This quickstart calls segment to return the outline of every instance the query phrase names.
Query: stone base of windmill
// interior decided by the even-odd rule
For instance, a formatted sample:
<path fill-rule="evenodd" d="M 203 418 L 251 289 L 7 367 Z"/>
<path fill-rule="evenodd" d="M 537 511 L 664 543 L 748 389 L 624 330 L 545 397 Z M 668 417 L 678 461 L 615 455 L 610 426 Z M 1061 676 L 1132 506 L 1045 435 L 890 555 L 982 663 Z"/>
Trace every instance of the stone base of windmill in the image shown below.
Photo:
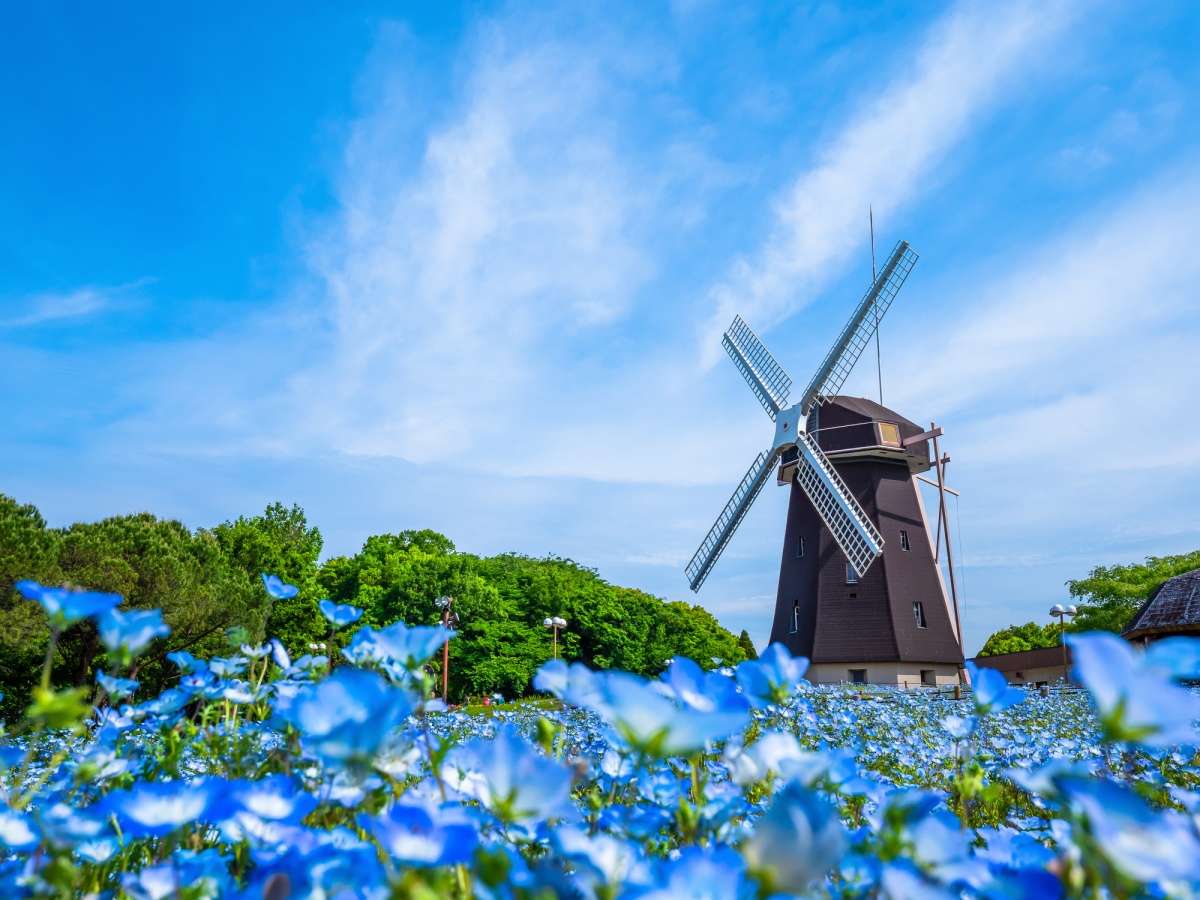
<path fill-rule="evenodd" d="M 925 687 L 950 687 L 959 684 L 959 670 L 956 664 L 926 664 L 903 662 L 864 662 L 860 663 L 819 663 L 811 665 L 805 677 L 813 684 L 850 684 L 857 683 L 881 685 L 915 689 Z"/>

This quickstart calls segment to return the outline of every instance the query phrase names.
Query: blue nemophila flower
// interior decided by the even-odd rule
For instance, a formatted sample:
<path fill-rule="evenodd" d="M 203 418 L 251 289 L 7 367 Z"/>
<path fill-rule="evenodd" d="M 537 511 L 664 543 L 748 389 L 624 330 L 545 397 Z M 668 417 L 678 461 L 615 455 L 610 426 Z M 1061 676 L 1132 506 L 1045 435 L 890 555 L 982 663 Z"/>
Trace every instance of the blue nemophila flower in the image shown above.
<path fill-rule="evenodd" d="M 27 814 L 13 810 L 0 809 L 0 845 L 13 852 L 29 852 L 39 844 L 39 838 L 32 821 Z"/>
<path fill-rule="evenodd" d="M 276 774 L 257 780 L 247 780 L 229 781 L 227 789 L 233 804 L 242 811 L 261 819 L 299 824 L 302 819 L 315 809 L 318 804 L 316 798 L 302 789 L 295 779 L 283 774 Z"/>
<path fill-rule="evenodd" d="M 390 732 L 401 724 L 411 712 L 411 705 L 403 692 L 391 686 L 376 673 L 342 666 L 322 682 L 302 686 L 292 698 L 278 698 L 275 708 L 277 718 L 300 731 L 302 743 L 329 763 L 362 764 L 369 762 Z"/>
<path fill-rule="evenodd" d="M 1150 747 L 1162 747 L 1180 743 L 1197 743 L 1200 739 L 1194 724 L 1200 717 L 1200 696 L 1174 683 L 1175 652 L 1170 648 L 1148 658 L 1140 656 L 1125 640 L 1108 633 L 1089 633 L 1067 636 L 1074 660 L 1073 674 L 1088 690 L 1098 713 L 1106 738 L 1113 741 L 1125 741 Z"/>
<path fill-rule="evenodd" d="M 363 610 L 350 605 L 339 604 L 323 598 L 319 603 L 319 608 L 324 617 L 333 625 L 338 628 L 354 623 L 363 615 Z"/>
<path fill-rule="evenodd" d="M 962 717 L 955 715 L 950 715 L 942 718 L 941 723 L 953 739 L 957 741 L 968 739 L 973 735 L 978 724 L 978 719 L 973 716 Z"/>
<path fill-rule="evenodd" d="M 183 650 L 171 652 L 167 654 L 167 659 L 176 665 L 184 675 L 207 671 L 208 665 L 204 660 L 198 659 L 188 652 Z"/>
<path fill-rule="evenodd" d="M 572 817 L 575 811 L 569 799 L 574 777 L 564 765 L 534 749 L 520 734 L 508 726 L 500 727 L 493 738 L 475 738 L 454 749 L 450 761 L 458 774 L 458 789 L 476 799 L 503 822 L 510 824 L 538 823 L 553 818 Z"/>
<path fill-rule="evenodd" d="M 100 672 L 97 676 L 97 681 L 113 701 L 118 701 L 132 695 L 138 689 L 139 681 L 116 677 Z"/>
<path fill-rule="evenodd" d="M 989 668 L 981 668 L 968 659 L 966 666 L 972 684 L 974 701 L 977 714 L 983 716 L 1002 711 L 1023 702 L 1028 695 L 1021 689 L 1011 687 L 1000 671 Z"/>
<path fill-rule="evenodd" d="M 721 672 L 706 673 L 692 660 L 685 657 L 675 657 L 659 681 L 651 683 L 655 689 L 683 705 L 703 712 L 734 711 L 745 709 L 748 705 L 747 698 L 738 692 L 737 685 L 731 677 Z"/>
<path fill-rule="evenodd" d="M 745 660 L 737 666 L 737 681 L 747 699 L 756 708 L 785 704 L 795 693 L 796 689 L 803 681 L 809 666 L 809 660 L 803 657 L 793 657 L 782 643 L 770 644 L 758 660 Z"/>
<path fill-rule="evenodd" d="M 132 610 L 124 612 L 111 608 L 98 618 L 97 625 L 101 641 L 110 652 L 116 652 L 129 657 L 136 656 L 155 639 L 170 634 L 170 628 L 162 622 L 162 610 Z"/>
<path fill-rule="evenodd" d="M 743 703 L 733 709 L 710 712 L 681 708 L 663 696 L 640 677 L 620 672 L 605 672 L 595 674 L 598 696 L 592 700 L 594 711 L 612 725 L 632 750 L 649 757 L 687 756 L 703 750 L 711 743 L 723 740 L 740 731 L 748 722 L 749 714 Z"/>
<path fill-rule="evenodd" d="M 150 837 L 163 837 L 182 827 L 223 817 L 225 805 L 224 781 L 206 778 L 191 781 L 137 782 L 130 788 L 114 791 L 104 797 L 94 810 L 102 815 L 115 815 L 124 835 L 135 838 Z"/>
<path fill-rule="evenodd" d="M 15 583 L 15 587 L 26 599 L 38 602 L 44 609 L 52 624 L 61 629 L 74 622 L 84 618 L 95 617 L 118 606 L 123 598 L 118 594 L 83 591 L 73 591 L 66 588 L 45 587 L 31 580 L 23 580 Z"/>
<path fill-rule="evenodd" d="M 290 656 L 281 642 L 276 638 L 272 638 L 268 643 L 273 661 L 282 669 L 286 671 L 292 667 Z"/>
<path fill-rule="evenodd" d="M 709 848 L 685 847 L 672 859 L 659 863 L 655 888 L 645 893 L 636 894 L 642 900 L 730 900 L 734 898 L 754 896 L 747 891 L 743 876 L 747 865 L 736 852 L 727 847 Z"/>
<path fill-rule="evenodd" d="M 421 669 L 444 643 L 454 636 L 454 632 L 440 625 L 408 627 L 404 622 L 398 622 L 379 630 L 369 627 L 360 629 L 354 636 L 349 647 L 342 651 L 343 655 L 352 662 L 394 663 L 407 672 L 415 672 Z"/>
<path fill-rule="evenodd" d="M 264 586 L 270 596 L 275 599 L 289 599 L 295 597 L 299 592 L 298 587 L 284 583 L 278 576 L 262 573 L 261 576 Z"/>
<path fill-rule="evenodd" d="M 470 860 L 478 843 L 477 828 L 461 813 L 456 815 L 437 808 L 402 802 L 394 805 L 378 817 L 359 816 L 358 824 L 372 833 L 379 844 L 392 858 L 405 865 L 416 867 L 436 867 L 460 864 Z"/>
<path fill-rule="evenodd" d="M 561 856 L 571 862 L 575 869 L 575 886 L 582 891 L 585 897 L 615 897 L 624 888 L 648 887 L 652 884 L 650 868 L 645 859 L 630 842 L 605 834 L 590 835 L 577 827 L 565 825 L 554 829 L 551 840 Z"/>
<path fill-rule="evenodd" d="M 743 854 L 751 871 L 767 890 L 791 893 L 801 893 L 835 866 L 845 847 L 845 833 L 835 807 L 817 794 L 797 784 L 790 784 L 774 797 L 769 808 L 755 824 L 755 832 L 742 846 Z"/>
<path fill-rule="evenodd" d="M 1058 787 L 1069 800 L 1070 804 L 1082 813 L 1087 830 L 1110 862 L 1126 874 L 1143 882 L 1162 881 L 1191 883 L 1200 878 L 1200 845 L 1194 825 L 1187 816 L 1174 810 L 1154 810 L 1131 788 L 1100 778 L 1084 778 L 1068 775 L 1057 779 Z"/>

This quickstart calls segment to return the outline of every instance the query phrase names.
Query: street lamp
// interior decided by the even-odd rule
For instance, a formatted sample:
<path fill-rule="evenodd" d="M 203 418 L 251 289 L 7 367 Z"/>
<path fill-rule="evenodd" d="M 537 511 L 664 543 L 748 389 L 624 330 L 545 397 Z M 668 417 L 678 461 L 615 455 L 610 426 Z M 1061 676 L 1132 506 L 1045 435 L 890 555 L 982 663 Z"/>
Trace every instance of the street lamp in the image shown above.
<path fill-rule="evenodd" d="M 559 617 L 546 618 L 543 623 L 544 627 L 551 628 L 554 638 L 554 659 L 557 659 L 557 636 L 559 628 L 565 628 L 567 624 L 566 620 Z"/>
<path fill-rule="evenodd" d="M 442 596 L 435 601 L 435 605 L 442 609 L 443 617 L 442 625 L 448 629 L 453 625 L 457 625 L 460 621 L 458 615 L 452 612 L 452 606 L 454 599 L 448 596 Z M 449 647 L 449 639 L 443 645 L 443 669 L 442 702 L 446 704 L 448 695 Z"/>
<path fill-rule="evenodd" d="M 1065 617 L 1074 617 L 1077 612 L 1076 607 L 1072 605 L 1064 607 L 1060 604 L 1055 604 L 1050 611 L 1051 616 L 1058 619 L 1060 627 L 1060 644 L 1062 648 L 1062 661 L 1064 673 L 1063 675 L 1064 683 L 1068 680 L 1068 673 L 1067 654 L 1065 642 Z"/>

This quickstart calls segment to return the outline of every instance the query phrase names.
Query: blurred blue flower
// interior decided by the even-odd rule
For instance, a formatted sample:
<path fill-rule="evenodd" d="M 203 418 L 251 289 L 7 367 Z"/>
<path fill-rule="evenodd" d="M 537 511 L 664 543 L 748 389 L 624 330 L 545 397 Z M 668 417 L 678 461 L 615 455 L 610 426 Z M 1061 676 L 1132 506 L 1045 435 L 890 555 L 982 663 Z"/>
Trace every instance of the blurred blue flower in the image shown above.
<path fill-rule="evenodd" d="M 327 599 L 323 599 L 319 601 L 319 608 L 324 617 L 333 625 L 338 628 L 354 623 L 362 616 L 363 610 L 350 605 L 339 604 Z"/>
<path fill-rule="evenodd" d="M 473 855 L 478 839 L 476 827 L 462 815 L 448 816 L 440 810 L 402 802 L 393 805 L 384 813 L 378 817 L 359 816 L 358 825 L 372 833 L 379 844 L 391 857 L 405 865 L 417 867 L 436 867 L 454 865 L 469 861 Z"/>
<path fill-rule="evenodd" d="M 163 623 L 161 610 L 132 610 L 123 613 L 115 609 L 110 609 L 102 614 L 96 621 L 101 641 L 109 651 L 135 657 L 155 639 L 170 634 L 170 628 Z"/>
<path fill-rule="evenodd" d="M 293 697 L 277 699 L 275 709 L 277 718 L 300 731 L 302 744 L 311 749 L 327 762 L 339 764 L 362 764 L 370 762 L 383 740 L 409 716 L 412 707 L 403 692 L 393 687 L 373 672 L 342 666 L 322 682 L 301 687 Z"/>
<path fill-rule="evenodd" d="M 39 837 L 34 828 L 34 824 L 27 814 L 13 810 L 0 808 L 0 845 L 13 852 L 29 852 L 39 844 Z"/>
<path fill-rule="evenodd" d="M 168 653 L 166 658 L 177 666 L 183 674 L 191 674 L 206 671 L 208 667 L 206 661 L 195 658 L 190 652 L 180 650 Z"/>
<path fill-rule="evenodd" d="M 758 660 L 747 660 L 739 663 L 736 671 L 738 684 L 751 704 L 757 708 L 784 704 L 796 691 L 809 667 L 809 660 L 803 657 L 793 657 L 782 643 L 770 644 Z"/>
<path fill-rule="evenodd" d="M 1023 690 L 1010 686 L 1002 673 L 996 669 L 978 667 L 973 661 L 967 660 L 966 666 L 973 689 L 973 695 L 976 712 L 980 716 L 986 716 L 1012 707 L 1024 701 L 1028 695 Z"/>
<path fill-rule="evenodd" d="M 501 726 L 492 738 L 474 738 L 453 750 L 449 762 L 459 773 L 459 790 L 476 799 L 503 822 L 510 824 L 542 822 L 548 819 L 573 817 L 575 810 L 569 799 L 574 777 L 566 767 L 536 750 L 519 734 L 509 726 Z"/>
<path fill-rule="evenodd" d="M 720 672 L 705 672 L 692 660 L 685 657 L 675 657 L 671 662 L 659 681 L 651 683 L 655 689 L 685 706 L 704 712 L 729 711 L 739 711 L 748 707 L 748 701 L 738 690 L 736 682 L 730 677 Z"/>
<path fill-rule="evenodd" d="M 742 845 L 742 851 L 750 870 L 768 891 L 802 893 L 817 879 L 822 877 L 836 865 L 845 848 L 846 840 L 844 830 L 835 807 L 816 793 L 796 784 L 790 784 L 774 796 L 769 808 L 755 824 L 754 834 Z"/>
<path fill-rule="evenodd" d="M 1111 741 L 1126 741 L 1150 747 L 1162 747 L 1182 743 L 1196 744 L 1200 739 L 1194 724 L 1200 717 L 1200 696 L 1174 683 L 1176 665 L 1186 669 L 1189 664 L 1174 644 L 1148 659 L 1139 655 L 1126 641 L 1113 634 L 1100 632 L 1066 636 L 1074 659 L 1073 675 L 1089 690 L 1106 738 Z"/>
<path fill-rule="evenodd" d="M 16 581 L 14 587 L 27 599 L 37 601 L 43 608 L 53 624 L 60 629 L 80 619 L 98 616 L 118 606 L 122 600 L 121 595 L 86 591 L 74 591 L 64 588 L 45 587 L 31 580 Z"/>
<path fill-rule="evenodd" d="M 973 716 L 962 717 L 955 715 L 949 715 L 941 720 L 941 724 L 945 727 L 950 736 L 956 740 L 968 739 L 973 735 L 978 724 L 978 719 Z"/>
<path fill-rule="evenodd" d="M 97 676 L 97 681 L 113 701 L 118 701 L 132 695 L 138 689 L 139 681 L 110 676 L 101 671 Z"/>
<path fill-rule="evenodd" d="M 270 596 L 275 599 L 289 599 L 295 597 L 299 592 L 298 587 L 288 584 L 283 583 L 279 577 L 271 575 L 262 572 L 261 576 L 264 586 Z"/>
<path fill-rule="evenodd" d="M 454 632 L 440 625 L 410 627 L 400 621 L 381 629 L 366 627 L 356 632 L 349 647 L 341 652 L 349 661 L 361 664 L 367 662 L 394 663 L 405 671 L 411 673 L 420 670 L 443 644 L 454 636 Z"/>
<path fill-rule="evenodd" d="M 746 864 L 737 852 L 728 847 L 710 848 L 684 847 L 675 858 L 659 864 L 656 880 L 659 884 L 654 889 L 636 895 L 642 900 L 728 900 L 741 897 L 749 898 L 743 878 Z"/>
<path fill-rule="evenodd" d="M 135 838 L 148 837 L 163 837 L 182 827 L 221 818 L 225 807 L 221 780 L 201 778 L 190 781 L 135 782 L 130 788 L 112 791 L 101 800 L 94 811 L 104 816 L 115 815 L 124 835 Z"/>

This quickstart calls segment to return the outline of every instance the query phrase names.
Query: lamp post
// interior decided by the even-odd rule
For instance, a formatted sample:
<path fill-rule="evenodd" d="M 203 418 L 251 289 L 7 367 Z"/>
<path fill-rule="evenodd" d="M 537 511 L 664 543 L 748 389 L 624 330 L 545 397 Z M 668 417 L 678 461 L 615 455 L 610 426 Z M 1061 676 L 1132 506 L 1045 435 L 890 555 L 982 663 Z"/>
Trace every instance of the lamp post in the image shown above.
<path fill-rule="evenodd" d="M 435 601 L 435 605 L 442 609 L 443 618 L 442 623 L 444 627 L 448 629 L 460 621 L 458 615 L 452 612 L 452 606 L 454 599 L 448 596 L 442 596 Z M 449 649 L 449 639 L 443 645 L 443 667 L 442 702 L 447 703 L 448 693 Z"/>
<path fill-rule="evenodd" d="M 1063 679 L 1065 684 L 1068 679 L 1068 673 L 1067 654 L 1065 642 L 1065 617 L 1074 617 L 1077 612 L 1076 606 L 1071 605 L 1065 607 L 1059 604 L 1055 604 L 1050 611 L 1051 616 L 1058 619 L 1060 627 L 1060 643 L 1062 650 Z"/>
<path fill-rule="evenodd" d="M 557 636 L 559 628 L 564 628 L 567 624 L 566 620 L 559 617 L 554 617 L 550 618 L 546 618 L 543 623 L 544 627 L 551 628 L 554 638 L 554 659 L 557 660 Z"/>

